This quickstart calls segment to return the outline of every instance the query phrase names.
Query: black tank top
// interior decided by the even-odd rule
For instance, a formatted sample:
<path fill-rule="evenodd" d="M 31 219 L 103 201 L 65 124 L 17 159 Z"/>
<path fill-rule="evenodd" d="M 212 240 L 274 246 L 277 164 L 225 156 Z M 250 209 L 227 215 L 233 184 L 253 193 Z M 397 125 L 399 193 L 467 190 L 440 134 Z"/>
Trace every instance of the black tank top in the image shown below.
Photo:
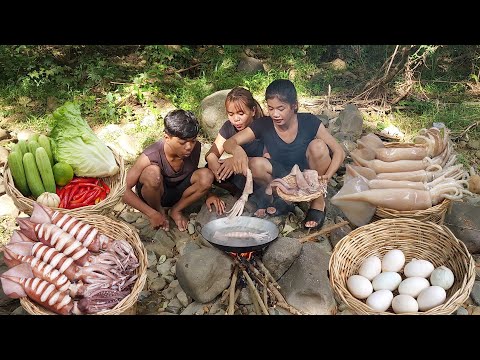
<path fill-rule="evenodd" d="M 263 142 L 271 155 L 272 160 L 279 162 L 287 169 L 291 169 L 296 163 L 302 171 L 308 167 L 308 162 L 306 156 L 306 151 L 309 144 L 315 137 L 321 124 L 321 120 L 312 114 L 308 113 L 297 113 L 298 123 L 298 132 L 293 142 L 289 143 L 284 142 L 278 135 L 274 127 L 272 118 L 269 116 L 257 119 L 250 126 L 255 135 L 255 137 Z"/>
<path fill-rule="evenodd" d="M 263 150 L 264 146 L 262 140 L 256 139 L 251 142 L 246 144 L 241 145 L 245 151 L 248 157 L 263 157 Z M 222 126 L 219 131 L 220 135 L 227 140 L 233 136 L 238 132 L 228 119 Z M 254 120 L 252 123 L 256 121 Z"/>

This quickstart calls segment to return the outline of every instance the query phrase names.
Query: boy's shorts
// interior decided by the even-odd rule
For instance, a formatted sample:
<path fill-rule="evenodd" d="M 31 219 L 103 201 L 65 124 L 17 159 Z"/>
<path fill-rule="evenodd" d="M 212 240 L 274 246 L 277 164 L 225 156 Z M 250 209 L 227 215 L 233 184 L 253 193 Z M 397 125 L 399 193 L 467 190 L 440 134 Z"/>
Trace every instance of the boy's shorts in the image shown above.
<path fill-rule="evenodd" d="M 193 173 L 192 171 L 185 179 L 180 182 L 174 183 L 169 183 L 164 181 L 164 191 L 163 195 L 161 199 L 161 207 L 171 207 L 178 202 L 181 198 L 184 192 L 187 188 L 191 186 L 191 178 Z M 137 194 L 142 200 L 142 201 L 146 202 L 142 195 L 141 191 L 144 184 L 137 182 L 135 189 Z"/>

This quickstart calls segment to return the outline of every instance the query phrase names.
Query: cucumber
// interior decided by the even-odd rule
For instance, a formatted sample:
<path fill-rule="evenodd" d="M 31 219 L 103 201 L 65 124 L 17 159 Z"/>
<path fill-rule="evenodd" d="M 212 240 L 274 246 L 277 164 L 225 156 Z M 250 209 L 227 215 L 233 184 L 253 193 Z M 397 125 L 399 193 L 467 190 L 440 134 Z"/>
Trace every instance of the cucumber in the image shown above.
<path fill-rule="evenodd" d="M 35 199 L 45 191 L 39 171 L 36 164 L 35 157 L 32 153 L 28 152 L 23 155 L 23 164 L 26 178 L 28 186 L 33 195 Z"/>
<path fill-rule="evenodd" d="M 46 150 L 48 157 L 52 166 L 54 165 L 54 162 L 51 147 L 50 142 L 50 138 L 45 135 L 41 134 L 38 138 L 38 144 Z"/>
<path fill-rule="evenodd" d="M 46 151 L 43 147 L 37 147 L 35 155 L 37 168 L 38 168 L 42 181 L 44 189 L 48 192 L 52 193 L 56 193 L 56 186 L 53 172 L 51 164 Z"/>
<path fill-rule="evenodd" d="M 23 156 L 20 150 L 11 152 L 8 156 L 8 162 L 14 183 L 15 187 L 20 191 L 22 195 L 26 197 L 32 194 L 28 186 L 24 169 L 23 162 Z"/>
<path fill-rule="evenodd" d="M 18 144 L 20 147 L 22 151 L 23 156 L 25 153 L 29 152 L 28 147 L 26 140 L 20 140 L 19 139 Z"/>
<path fill-rule="evenodd" d="M 40 147 L 39 143 L 35 140 L 29 140 L 28 142 L 28 146 L 29 152 L 31 152 L 34 156 L 36 152 L 36 149 Z"/>

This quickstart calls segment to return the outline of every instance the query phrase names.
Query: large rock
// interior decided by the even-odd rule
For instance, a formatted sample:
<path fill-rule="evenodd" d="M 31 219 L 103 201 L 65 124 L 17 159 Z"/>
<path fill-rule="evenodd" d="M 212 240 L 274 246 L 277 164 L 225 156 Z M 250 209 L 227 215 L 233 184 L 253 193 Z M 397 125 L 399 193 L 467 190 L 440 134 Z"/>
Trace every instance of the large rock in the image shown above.
<path fill-rule="evenodd" d="M 176 274 L 178 281 L 185 293 L 196 301 L 202 303 L 206 303 L 212 300 L 220 294 L 229 286 L 234 266 L 233 260 L 225 253 L 219 250 L 211 248 L 202 248 L 202 249 L 191 251 L 178 258 L 176 266 Z"/>
<path fill-rule="evenodd" d="M 359 109 L 355 105 L 351 104 L 346 104 L 345 109 L 340 112 L 339 117 L 337 121 L 340 125 L 340 131 L 346 133 L 352 134 L 354 137 L 358 137 L 362 134 L 363 124 L 363 116 Z"/>
<path fill-rule="evenodd" d="M 452 231 L 455 236 L 465 244 L 470 253 L 474 254 L 476 253 L 480 253 L 480 221 L 478 220 L 480 217 L 480 206 L 477 206 L 462 202 L 458 202 L 454 201 L 452 204 L 450 209 L 445 216 L 444 224 Z"/>
<path fill-rule="evenodd" d="M 304 243 L 300 255 L 285 274 L 281 278 L 278 282 L 281 287 L 281 293 L 289 304 L 302 311 L 308 314 L 323 315 L 331 315 L 336 313 L 336 304 L 332 290 L 329 283 L 327 273 L 330 256 L 328 254 L 313 243 Z"/>
<path fill-rule="evenodd" d="M 262 261 L 267 269 L 268 269 L 276 281 L 290 268 L 290 267 L 300 254 L 302 246 L 298 239 L 287 237 L 280 237 L 268 247 L 263 256 Z"/>
<path fill-rule="evenodd" d="M 203 130 L 211 139 L 215 139 L 217 135 L 220 128 L 227 119 L 225 107 L 225 100 L 227 95 L 231 89 L 224 90 L 218 91 L 204 98 L 201 103 L 201 113 L 199 121 L 201 126 Z"/>
<path fill-rule="evenodd" d="M 240 60 L 238 65 L 237 67 L 237 71 L 252 74 L 259 72 L 264 72 L 265 70 L 263 63 L 259 60 L 253 57 L 245 56 L 243 56 Z"/>

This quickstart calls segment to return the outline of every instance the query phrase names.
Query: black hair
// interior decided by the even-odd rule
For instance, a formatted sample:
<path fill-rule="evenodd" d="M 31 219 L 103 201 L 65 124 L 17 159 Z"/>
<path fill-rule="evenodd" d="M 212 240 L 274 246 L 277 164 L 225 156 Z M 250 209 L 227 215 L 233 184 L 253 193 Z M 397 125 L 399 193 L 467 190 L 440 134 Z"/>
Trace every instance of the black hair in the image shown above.
<path fill-rule="evenodd" d="M 193 138 L 197 136 L 199 132 L 199 124 L 194 114 L 190 111 L 179 109 L 170 111 L 165 117 L 164 120 L 164 130 L 168 135 L 180 138 L 181 139 L 189 139 Z"/>
<path fill-rule="evenodd" d="M 226 107 L 228 103 L 233 102 L 237 111 L 242 109 L 242 104 L 246 106 L 252 110 L 255 109 L 255 113 L 254 118 L 259 118 L 264 116 L 263 110 L 259 103 L 254 98 L 250 91 L 242 87 L 235 87 L 228 93 L 225 102 Z"/>
<path fill-rule="evenodd" d="M 297 93 L 296 89 L 294 85 L 290 80 L 284 79 L 277 79 L 270 83 L 266 89 L 265 94 L 265 100 L 274 99 L 272 98 L 277 98 L 281 101 L 289 104 L 296 107 L 295 112 L 298 112 L 298 107 Z"/>

